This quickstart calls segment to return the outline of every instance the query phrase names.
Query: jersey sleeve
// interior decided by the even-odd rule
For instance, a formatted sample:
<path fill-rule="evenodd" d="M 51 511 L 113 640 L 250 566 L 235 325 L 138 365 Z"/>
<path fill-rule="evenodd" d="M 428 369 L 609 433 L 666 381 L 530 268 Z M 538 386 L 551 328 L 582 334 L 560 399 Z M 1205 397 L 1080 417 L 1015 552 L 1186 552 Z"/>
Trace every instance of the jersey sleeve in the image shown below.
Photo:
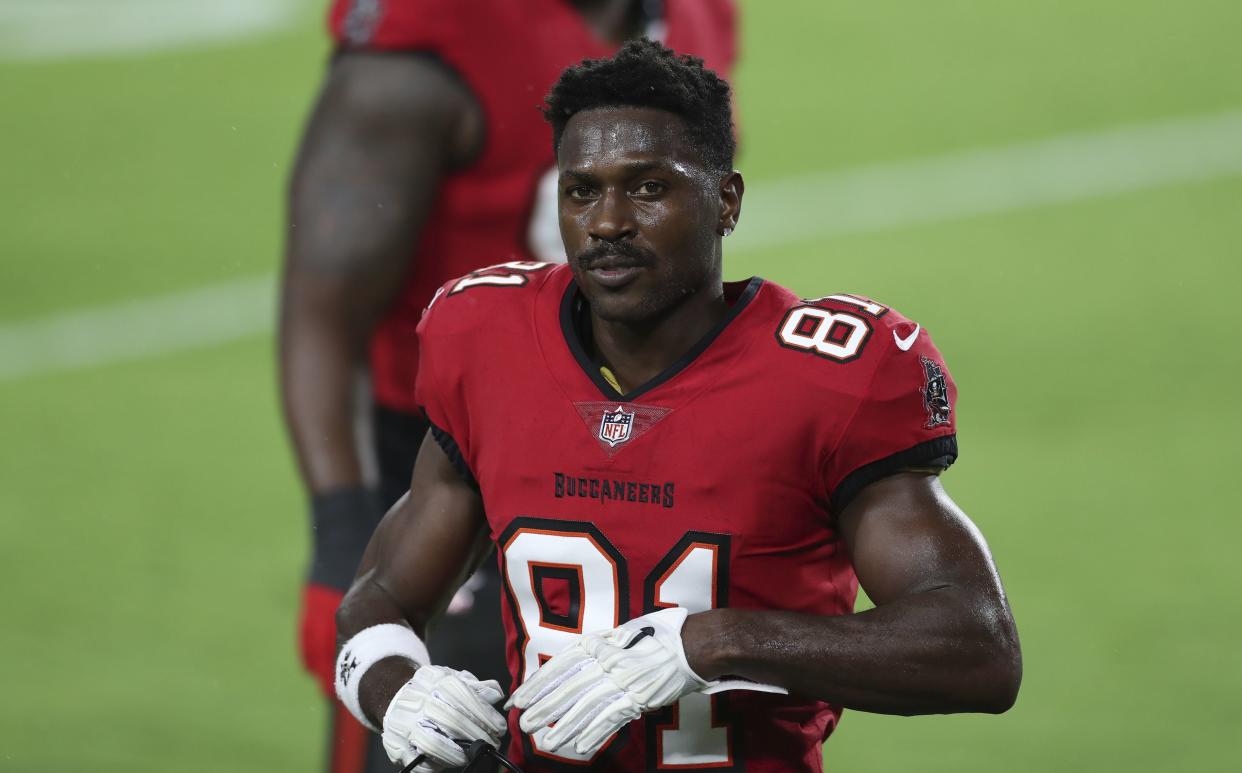
<path fill-rule="evenodd" d="M 419 362 L 415 384 L 415 402 L 429 423 L 432 437 L 446 454 L 464 480 L 477 488 L 477 483 L 468 460 L 469 423 L 464 386 L 465 375 L 460 365 L 460 358 L 452 356 L 454 342 L 461 337 L 462 332 L 454 329 L 461 327 L 451 318 L 452 310 L 441 311 L 436 304 L 458 279 L 437 291 L 428 307 L 424 311 L 417 328 L 419 340 Z"/>
<path fill-rule="evenodd" d="M 440 51 L 453 48 L 457 41 L 459 20 L 465 15 L 444 0 L 401 0 L 397 2 L 376 2 L 372 0 L 333 0 L 329 7 L 326 22 L 330 36 L 339 48 L 385 51 L 419 50 Z"/>
<path fill-rule="evenodd" d="M 494 372 L 504 372 L 505 365 L 496 365 L 511 348 L 498 330 L 513 330 L 530 312 L 530 297 L 521 291 L 537 292 L 555 264 L 515 261 L 483 267 L 445 283 L 434 293 L 417 326 L 419 360 L 414 389 L 414 403 L 430 424 L 430 433 L 469 484 L 478 487 L 474 473 L 481 444 L 475 436 L 470 407 L 496 398 L 488 387 L 497 383 Z"/>
<path fill-rule="evenodd" d="M 840 513 L 864 487 L 884 477 L 906 469 L 929 469 L 940 471 L 951 465 L 958 456 L 955 412 L 957 390 L 942 357 L 927 333 L 911 322 L 904 322 L 879 332 L 880 359 L 853 413 L 825 461 L 824 479 L 828 487 L 832 512 Z"/>

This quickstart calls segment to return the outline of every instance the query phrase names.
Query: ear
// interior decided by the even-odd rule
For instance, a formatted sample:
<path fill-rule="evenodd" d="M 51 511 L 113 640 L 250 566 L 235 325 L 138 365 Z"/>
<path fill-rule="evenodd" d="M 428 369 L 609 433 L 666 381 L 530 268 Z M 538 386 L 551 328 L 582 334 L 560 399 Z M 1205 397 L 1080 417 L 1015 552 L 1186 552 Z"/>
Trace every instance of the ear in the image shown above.
<path fill-rule="evenodd" d="M 744 181 L 740 172 L 734 170 L 721 179 L 719 190 L 721 208 L 717 228 L 717 234 L 721 236 L 728 236 L 736 227 L 740 217 L 742 200 L 744 192 Z"/>

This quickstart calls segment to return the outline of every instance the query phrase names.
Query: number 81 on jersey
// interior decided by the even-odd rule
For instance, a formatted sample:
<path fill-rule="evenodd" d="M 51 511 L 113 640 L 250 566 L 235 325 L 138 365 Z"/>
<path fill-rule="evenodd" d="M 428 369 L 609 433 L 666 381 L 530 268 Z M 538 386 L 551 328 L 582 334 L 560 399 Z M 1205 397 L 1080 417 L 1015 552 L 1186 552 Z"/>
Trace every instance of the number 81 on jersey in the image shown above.
<path fill-rule="evenodd" d="M 593 523 L 521 517 L 514 520 L 500 540 L 505 583 L 517 622 L 522 681 L 548 658 L 574 643 L 581 634 L 615 627 L 629 618 L 628 562 Z M 727 605 L 729 535 L 693 531 L 685 534 L 662 558 L 644 581 L 643 613 L 678 605 L 693 613 Z M 733 766 L 731 728 L 716 719 L 715 696 L 690 694 L 666 710 L 648 716 L 646 744 L 649 768 L 728 768 Z M 581 764 L 591 760 L 564 748 L 555 754 L 539 749 L 540 732 L 530 737 L 536 755 Z"/>

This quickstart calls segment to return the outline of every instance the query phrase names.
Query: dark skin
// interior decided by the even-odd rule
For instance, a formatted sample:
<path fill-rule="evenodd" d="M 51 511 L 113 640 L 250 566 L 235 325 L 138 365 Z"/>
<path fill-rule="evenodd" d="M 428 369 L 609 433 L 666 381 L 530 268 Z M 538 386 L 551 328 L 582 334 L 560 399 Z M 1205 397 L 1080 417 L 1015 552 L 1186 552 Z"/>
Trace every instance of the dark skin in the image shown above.
<path fill-rule="evenodd" d="M 288 193 L 287 235 L 279 314 L 279 373 L 282 404 L 304 487 L 313 497 L 362 490 L 369 481 L 360 440 L 370 435 L 370 393 L 365 387 L 369 348 L 377 324 L 389 310 L 414 262 L 413 252 L 446 175 L 472 163 L 482 150 L 487 132 L 483 113 L 466 84 L 430 57 L 404 52 L 372 53 L 361 49 L 337 52 L 305 130 Z M 589 27 L 602 39 L 616 43 L 642 32 L 641 0 L 571 0 Z M 314 608 L 304 619 L 303 658 L 316 674 L 332 666 L 322 658 L 332 647 L 331 620 Z M 348 513 L 360 538 L 373 520 L 370 511 Z M 344 562 L 354 557 L 337 553 L 333 557 Z"/>
<path fill-rule="evenodd" d="M 344 51 L 337 56 L 327 76 L 303 138 L 289 192 L 289 223 L 280 308 L 280 382 L 284 409 L 305 486 L 314 494 L 361 485 L 364 478 L 356 429 L 370 414 L 360 410 L 359 382 L 367 367 L 367 346 L 375 326 L 390 307 L 411 264 L 411 255 L 444 174 L 473 161 L 486 135 L 482 114 L 467 86 L 429 58 L 403 54 Z M 642 32 L 640 0 L 573 0 L 573 4 L 598 37 L 617 44 Z"/>
<path fill-rule="evenodd" d="M 690 615 L 681 633 L 689 664 L 704 678 L 732 675 L 783 686 L 796 693 L 867 711 L 895 714 L 1005 711 L 1014 703 L 1021 678 L 1021 657 L 1015 626 L 998 575 L 982 536 L 930 472 L 912 470 L 887 477 L 865 488 L 837 517 L 861 584 L 877 607 L 854 616 L 818 616 L 769 610 L 720 609 Z M 569 121 L 559 152 L 562 231 L 581 289 L 591 305 L 594 343 L 624 385 L 636 385 L 677 360 L 702 334 L 723 314 L 719 233 L 736 225 L 743 190 L 740 175 L 706 170 L 684 135 L 680 117 L 659 110 L 622 108 L 582 112 Z M 337 616 L 341 640 L 380 622 L 407 622 L 421 635 L 483 551 L 486 532 L 481 497 L 461 481 L 438 445 L 428 440 L 419 455 L 410 495 L 389 512 L 371 544 L 359 576 Z M 360 686 L 363 709 L 376 720 L 414 669 L 408 661 L 388 659 L 369 670 Z M 642 267 L 618 285 L 614 277 L 592 275 L 593 248 L 632 241 Z M 664 295 L 658 289 L 670 283 L 687 292 Z"/>
<path fill-rule="evenodd" d="M 337 611 L 338 645 L 367 627 L 386 622 L 404 623 L 425 639 L 428 623 L 441 614 L 462 582 L 475 570 L 491 549 L 481 495 L 467 484 L 433 438 L 425 437 L 416 461 L 409 494 L 397 502 L 377 527 L 360 565 L 358 576 Z M 399 657 L 379 661 L 364 674 L 359 686 L 361 708 L 378 727 L 393 696 L 414 673 L 413 664 Z"/>
<path fill-rule="evenodd" d="M 471 160 L 482 137 L 482 121 L 476 103 L 459 81 L 441 66 L 426 58 L 355 52 L 339 56 L 327 78 L 304 137 L 290 189 L 290 224 L 280 312 L 280 375 L 286 418 L 292 433 L 304 482 L 314 494 L 363 483 L 363 473 L 355 437 L 356 389 L 372 331 L 400 289 L 412 247 L 433 204 L 442 174 Z"/>
<path fill-rule="evenodd" d="M 627 391 L 658 374 L 700 340 L 727 312 L 722 284 L 720 235 L 736 226 L 745 185 L 739 172 L 707 169 L 686 139 L 682 121 L 666 111 L 644 108 L 593 110 L 573 117 L 559 148 L 561 233 L 578 285 L 590 305 L 594 347 Z"/>
<path fill-rule="evenodd" d="M 944 490 L 935 474 L 905 472 L 880 480 L 863 490 L 840 515 L 839 524 L 861 585 L 876 607 L 855 615 L 824 617 L 786 612 L 721 609 L 690 616 L 683 631 L 688 661 L 696 672 L 708 679 L 730 674 L 785 687 L 851 708 L 878 713 L 907 715 L 964 712 L 1003 713 L 1015 703 L 1021 677 L 1021 656 L 1016 630 L 999 577 L 981 534 Z"/>
<path fill-rule="evenodd" d="M 641 36 L 644 31 L 644 22 L 641 11 L 642 3 L 631 0 L 571 0 L 588 25 L 600 39 L 615 44 L 620 44 L 626 40 Z"/>

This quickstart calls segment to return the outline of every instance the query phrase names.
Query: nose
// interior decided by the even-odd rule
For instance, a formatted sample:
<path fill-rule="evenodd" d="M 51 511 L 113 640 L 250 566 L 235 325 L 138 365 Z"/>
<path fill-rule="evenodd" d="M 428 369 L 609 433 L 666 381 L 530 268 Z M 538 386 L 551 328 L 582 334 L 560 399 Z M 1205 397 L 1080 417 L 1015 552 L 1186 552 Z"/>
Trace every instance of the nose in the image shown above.
<path fill-rule="evenodd" d="M 637 231 L 630 200 L 623 190 L 610 189 L 603 194 L 592 209 L 588 232 L 592 239 L 607 242 L 614 242 L 632 238 Z"/>

